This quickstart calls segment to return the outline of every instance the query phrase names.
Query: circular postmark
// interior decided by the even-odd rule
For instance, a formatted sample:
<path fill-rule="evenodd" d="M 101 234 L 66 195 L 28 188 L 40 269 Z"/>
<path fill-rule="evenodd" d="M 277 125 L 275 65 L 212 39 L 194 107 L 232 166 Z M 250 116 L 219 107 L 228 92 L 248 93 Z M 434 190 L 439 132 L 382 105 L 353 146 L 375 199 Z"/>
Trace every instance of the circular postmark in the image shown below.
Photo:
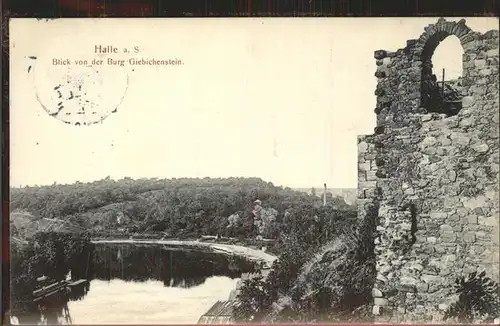
<path fill-rule="evenodd" d="M 78 126 L 100 123 L 110 115 L 117 112 L 118 108 L 125 96 L 128 86 L 128 74 L 122 67 L 88 64 L 92 61 L 63 58 L 47 58 L 42 60 L 36 58 L 31 70 L 37 100 L 49 115 L 67 124 Z"/>

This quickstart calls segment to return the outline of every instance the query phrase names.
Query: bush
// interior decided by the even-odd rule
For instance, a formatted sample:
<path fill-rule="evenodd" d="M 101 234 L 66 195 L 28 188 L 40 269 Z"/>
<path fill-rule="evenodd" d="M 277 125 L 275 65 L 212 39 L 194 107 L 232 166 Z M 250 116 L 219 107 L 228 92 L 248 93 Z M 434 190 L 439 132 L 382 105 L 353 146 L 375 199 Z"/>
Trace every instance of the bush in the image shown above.
<path fill-rule="evenodd" d="M 444 320 L 455 319 L 463 323 L 471 323 L 475 321 L 488 322 L 492 322 L 500 316 L 499 284 L 488 277 L 484 271 L 479 274 L 476 272 L 471 273 L 466 277 L 460 277 L 455 280 L 454 290 L 459 296 L 458 301 L 450 305 L 444 316 Z"/>
<path fill-rule="evenodd" d="M 308 319 L 312 319 L 318 322 L 333 321 L 350 321 L 363 307 L 371 302 L 371 296 L 375 275 L 375 268 L 373 257 L 364 253 L 367 239 L 359 238 L 354 234 L 347 234 L 340 237 L 328 245 L 304 266 L 302 273 L 298 278 L 292 296 L 295 302 L 299 303 L 299 310 L 305 315 L 309 315 Z"/>
<path fill-rule="evenodd" d="M 238 321 L 250 321 L 254 322 L 261 321 L 270 310 L 272 303 L 272 296 L 270 292 L 272 289 L 264 281 L 262 275 L 257 276 L 244 281 L 236 298 L 238 303 L 233 309 L 233 317 Z"/>

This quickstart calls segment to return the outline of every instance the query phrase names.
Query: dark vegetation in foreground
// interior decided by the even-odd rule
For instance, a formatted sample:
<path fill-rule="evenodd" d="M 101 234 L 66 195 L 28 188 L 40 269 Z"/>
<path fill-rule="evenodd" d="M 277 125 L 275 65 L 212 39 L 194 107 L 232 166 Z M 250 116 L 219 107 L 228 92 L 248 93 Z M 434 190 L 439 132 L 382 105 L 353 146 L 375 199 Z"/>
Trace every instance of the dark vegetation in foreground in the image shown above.
<path fill-rule="evenodd" d="M 40 319 L 38 303 L 33 302 L 33 292 L 38 286 L 37 277 L 45 276 L 51 281 L 60 281 L 65 280 L 70 270 L 73 280 L 84 279 L 92 273 L 91 266 L 88 262 L 93 259 L 93 247 L 88 234 L 75 234 L 52 232 L 38 232 L 26 243 L 11 241 L 10 270 L 10 305 L 11 315 L 17 316 L 21 323 L 37 323 Z M 89 288 L 80 290 L 54 297 L 57 302 L 52 302 L 50 314 L 62 315 L 62 309 L 68 300 L 78 300 L 83 298 Z"/>
<path fill-rule="evenodd" d="M 485 271 L 480 273 L 473 272 L 466 276 L 459 277 L 455 281 L 455 293 L 458 294 L 458 300 L 450 305 L 447 309 L 444 316 L 444 320 L 457 321 L 466 324 L 471 324 L 478 321 L 489 323 L 493 323 L 496 318 L 500 317 L 500 291 L 499 284 L 487 276 Z"/>
<path fill-rule="evenodd" d="M 327 233 L 321 232 L 319 228 L 311 227 L 315 223 L 305 218 L 302 227 L 284 231 L 280 237 L 281 248 L 279 258 L 267 276 L 245 281 L 237 298 L 238 304 L 233 312 L 235 320 L 242 322 L 259 322 L 263 323 L 282 322 L 297 322 L 368 321 L 372 318 L 371 309 L 372 298 L 371 293 L 375 277 L 375 264 L 373 232 L 375 219 L 373 215 L 369 215 L 363 220 L 359 222 L 355 216 L 346 213 Z"/>

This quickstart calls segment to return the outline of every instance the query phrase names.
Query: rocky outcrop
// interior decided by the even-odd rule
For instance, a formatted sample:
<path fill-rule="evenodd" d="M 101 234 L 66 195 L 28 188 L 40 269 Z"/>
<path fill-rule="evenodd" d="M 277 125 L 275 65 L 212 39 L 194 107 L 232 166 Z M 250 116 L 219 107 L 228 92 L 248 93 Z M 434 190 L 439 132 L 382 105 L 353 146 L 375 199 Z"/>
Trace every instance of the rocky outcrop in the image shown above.
<path fill-rule="evenodd" d="M 50 218 L 39 218 L 28 212 L 20 210 L 17 210 L 10 213 L 10 233 L 13 240 L 19 243 L 23 243 L 27 240 L 31 239 L 37 232 L 54 232 L 77 233 L 84 230 L 80 227 L 65 220 Z"/>

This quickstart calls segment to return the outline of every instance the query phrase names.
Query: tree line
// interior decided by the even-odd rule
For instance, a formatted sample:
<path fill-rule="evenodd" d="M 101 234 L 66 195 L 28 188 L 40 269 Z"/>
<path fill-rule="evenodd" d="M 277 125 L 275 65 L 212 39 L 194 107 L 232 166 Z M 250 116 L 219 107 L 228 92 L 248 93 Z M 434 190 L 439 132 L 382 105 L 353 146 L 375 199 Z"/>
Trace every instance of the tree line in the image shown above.
<path fill-rule="evenodd" d="M 318 210 L 322 210 L 322 199 L 316 196 L 286 188 L 276 186 L 257 178 L 236 178 L 216 179 L 212 178 L 158 179 L 144 179 L 136 180 L 125 178 L 117 181 L 107 178 L 96 182 L 36 187 L 12 188 L 10 206 L 12 211 L 26 211 L 39 218 L 62 219 L 96 234 L 117 233 L 160 233 L 173 237 L 197 237 L 204 234 L 246 238 L 254 236 L 258 230 L 254 224 L 254 214 L 255 200 L 260 200 L 269 222 L 264 231 L 266 237 L 276 238 L 284 221 L 293 211 L 305 206 Z M 354 209 L 341 198 L 328 194 L 327 208 L 343 211 Z"/>

